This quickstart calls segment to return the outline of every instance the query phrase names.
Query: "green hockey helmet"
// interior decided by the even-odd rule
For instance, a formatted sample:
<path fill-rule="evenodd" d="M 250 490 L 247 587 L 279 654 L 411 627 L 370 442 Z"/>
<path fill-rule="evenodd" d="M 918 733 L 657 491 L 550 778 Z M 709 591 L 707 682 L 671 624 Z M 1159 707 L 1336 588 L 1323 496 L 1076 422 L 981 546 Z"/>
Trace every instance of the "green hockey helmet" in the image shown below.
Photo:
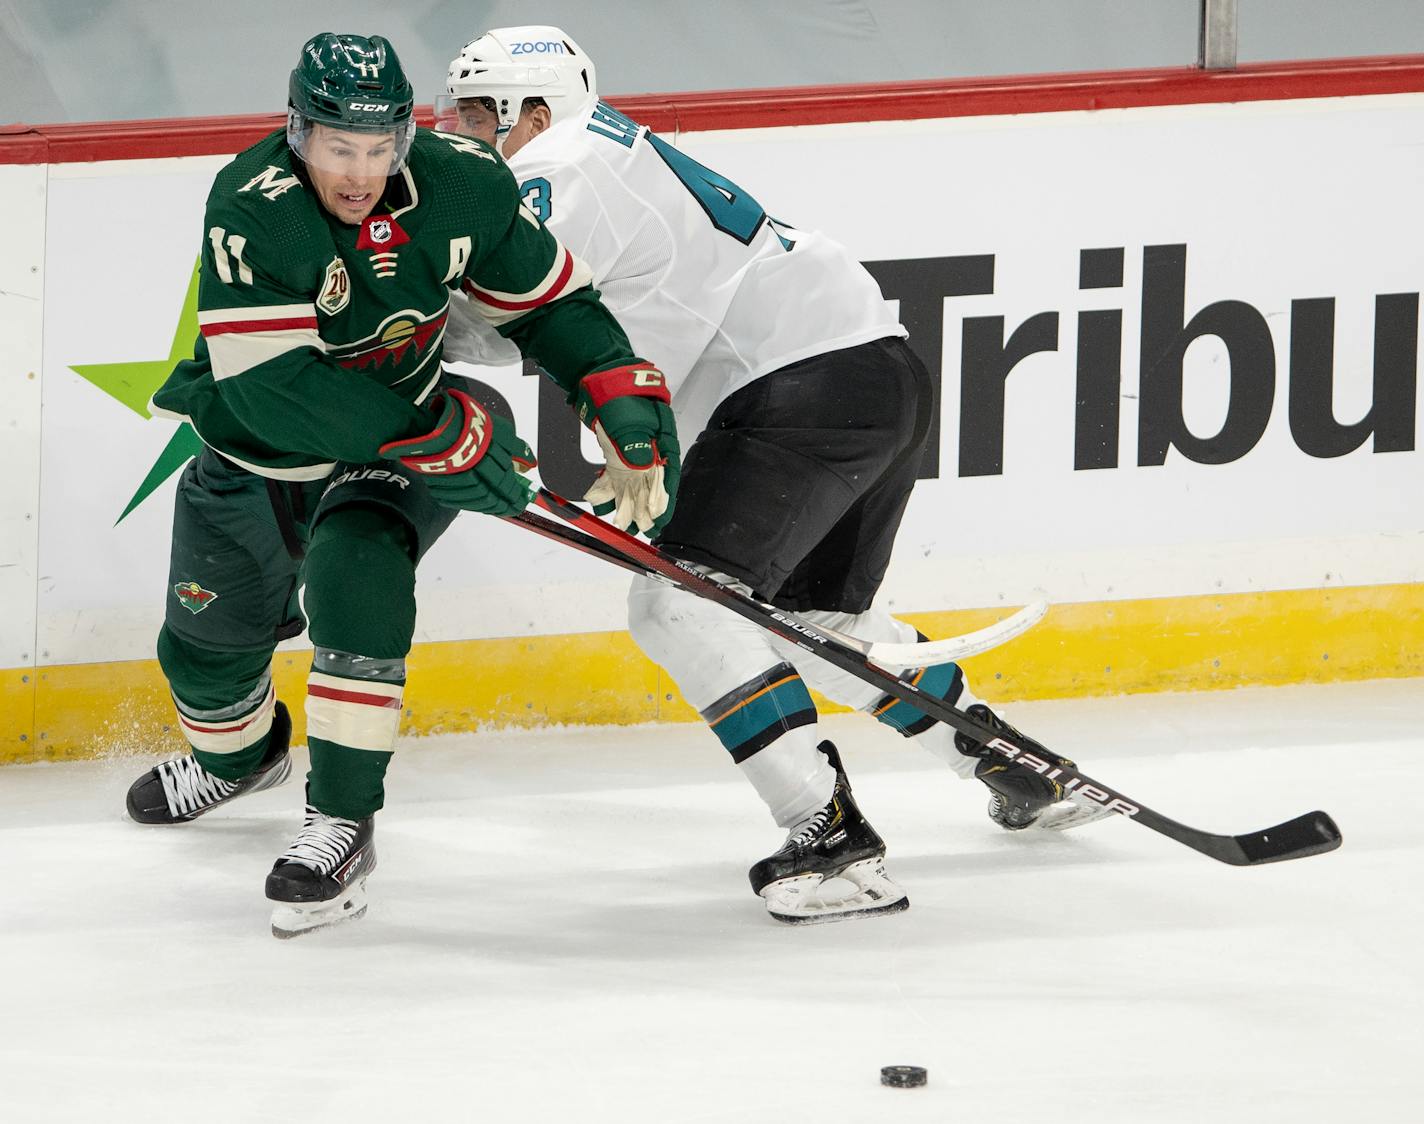
<path fill-rule="evenodd" d="M 316 124 L 339 132 L 392 136 L 390 174 L 401 168 L 416 130 L 413 112 L 414 93 L 392 46 L 381 36 L 368 37 L 324 32 L 313 37 L 303 46 L 298 64 L 290 76 L 287 136 L 291 148 L 304 161 L 331 168 L 337 158 L 311 142 Z"/>

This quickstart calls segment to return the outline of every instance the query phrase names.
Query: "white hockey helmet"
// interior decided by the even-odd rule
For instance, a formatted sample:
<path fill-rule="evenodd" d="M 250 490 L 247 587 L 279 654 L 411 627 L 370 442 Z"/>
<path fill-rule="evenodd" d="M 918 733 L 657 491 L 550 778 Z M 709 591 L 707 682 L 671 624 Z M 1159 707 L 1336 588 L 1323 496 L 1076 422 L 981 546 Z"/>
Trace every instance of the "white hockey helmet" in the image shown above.
<path fill-rule="evenodd" d="M 594 64 L 566 33 L 557 27 L 535 25 L 493 29 L 467 44 L 449 66 L 446 94 L 435 100 L 436 128 L 453 129 L 458 99 L 487 98 L 493 102 L 498 121 L 496 147 L 502 151 L 503 139 L 517 120 L 526 99 L 541 98 L 549 109 L 551 125 L 575 114 L 598 96 Z"/>

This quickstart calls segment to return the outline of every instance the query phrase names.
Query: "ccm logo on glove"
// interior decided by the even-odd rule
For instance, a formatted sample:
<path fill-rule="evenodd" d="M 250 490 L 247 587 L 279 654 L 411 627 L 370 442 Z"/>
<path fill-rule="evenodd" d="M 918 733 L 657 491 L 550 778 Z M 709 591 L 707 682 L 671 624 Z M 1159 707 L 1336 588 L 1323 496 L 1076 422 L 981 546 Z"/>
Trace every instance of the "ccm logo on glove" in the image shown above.
<path fill-rule="evenodd" d="M 482 457 L 488 448 L 491 434 L 489 415 L 477 401 L 460 391 L 452 390 L 445 393 L 459 408 L 446 413 L 437 429 L 420 439 L 425 442 L 437 443 L 444 439 L 453 441 L 452 446 L 437 454 L 420 456 L 408 455 L 399 458 L 412 470 L 425 474 L 440 475 L 465 471 Z"/>
<path fill-rule="evenodd" d="M 511 421 L 488 412 L 480 403 L 458 389 L 447 388 L 434 395 L 427 406 L 438 418 L 431 432 L 382 445 L 379 453 L 422 475 L 434 498 L 447 506 L 505 517 L 519 513 L 533 498 L 532 486 L 521 475 L 537 464 L 530 446 L 517 436 Z"/>
<path fill-rule="evenodd" d="M 579 412 L 581 421 L 590 426 L 589 415 L 596 412 L 615 398 L 626 396 L 646 397 L 670 404 L 672 398 L 666 387 L 665 375 L 657 367 L 629 365 L 595 373 L 585 377 L 580 383 Z"/>

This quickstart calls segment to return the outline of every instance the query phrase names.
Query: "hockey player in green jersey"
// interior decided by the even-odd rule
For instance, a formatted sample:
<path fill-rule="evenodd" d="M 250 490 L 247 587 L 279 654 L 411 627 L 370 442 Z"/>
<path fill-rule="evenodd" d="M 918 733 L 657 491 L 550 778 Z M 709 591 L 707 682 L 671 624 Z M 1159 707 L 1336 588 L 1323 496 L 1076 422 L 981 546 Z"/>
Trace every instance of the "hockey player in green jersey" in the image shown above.
<path fill-rule="evenodd" d="M 484 143 L 415 128 L 412 89 L 385 39 L 323 33 L 306 43 L 291 78 L 288 125 L 237 156 L 216 176 L 204 217 L 197 347 L 153 397 L 153 413 L 190 422 L 206 446 L 181 476 L 176 501 L 167 611 L 157 650 L 192 754 L 156 766 L 130 787 L 127 811 L 140 823 L 179 823 L 288 778 L 291 721 L 270 680 L 273 647 L 307 627 L 315 649 L 305 698 L 311 760 L 304 825 L 266 879 L 276 935 L 286 936 L 364 912 L 364 878 L 374 868 L 373 815 L 383 804 L 383 777 L 395 743 L 415 618 L 415 565 L 461 509 L 503 516 L 520 512 L 533 495 L 522 475 L 535 461 L 508 421 L 485 410 L 439 365 L 450 295 L 458 288 L 492 325 L 559 382 L 599 440 L 616 500 L 627 519 L 649 530 L 671 514 L 679 467 L 676 433 L 661 372 L 633 355 L 626 336 L 589 286 L 592 274 L 524 208 L 506 164 Z"/>

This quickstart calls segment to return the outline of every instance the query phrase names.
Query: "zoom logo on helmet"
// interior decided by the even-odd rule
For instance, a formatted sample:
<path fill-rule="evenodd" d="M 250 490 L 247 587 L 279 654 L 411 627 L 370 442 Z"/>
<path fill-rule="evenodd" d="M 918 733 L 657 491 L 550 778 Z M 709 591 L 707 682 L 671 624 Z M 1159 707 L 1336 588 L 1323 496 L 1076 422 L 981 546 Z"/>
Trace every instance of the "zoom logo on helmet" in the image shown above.
<path fill-rule="evenodd" d="M 294 153 L 309 165 L 355 176 L 392 175 L 403 166 L 415 133 L 412 89 L 393 47 L 382 36 L 367 37 L 324 32 L 307 41 L 290 76 L 287 139 Z"/>

